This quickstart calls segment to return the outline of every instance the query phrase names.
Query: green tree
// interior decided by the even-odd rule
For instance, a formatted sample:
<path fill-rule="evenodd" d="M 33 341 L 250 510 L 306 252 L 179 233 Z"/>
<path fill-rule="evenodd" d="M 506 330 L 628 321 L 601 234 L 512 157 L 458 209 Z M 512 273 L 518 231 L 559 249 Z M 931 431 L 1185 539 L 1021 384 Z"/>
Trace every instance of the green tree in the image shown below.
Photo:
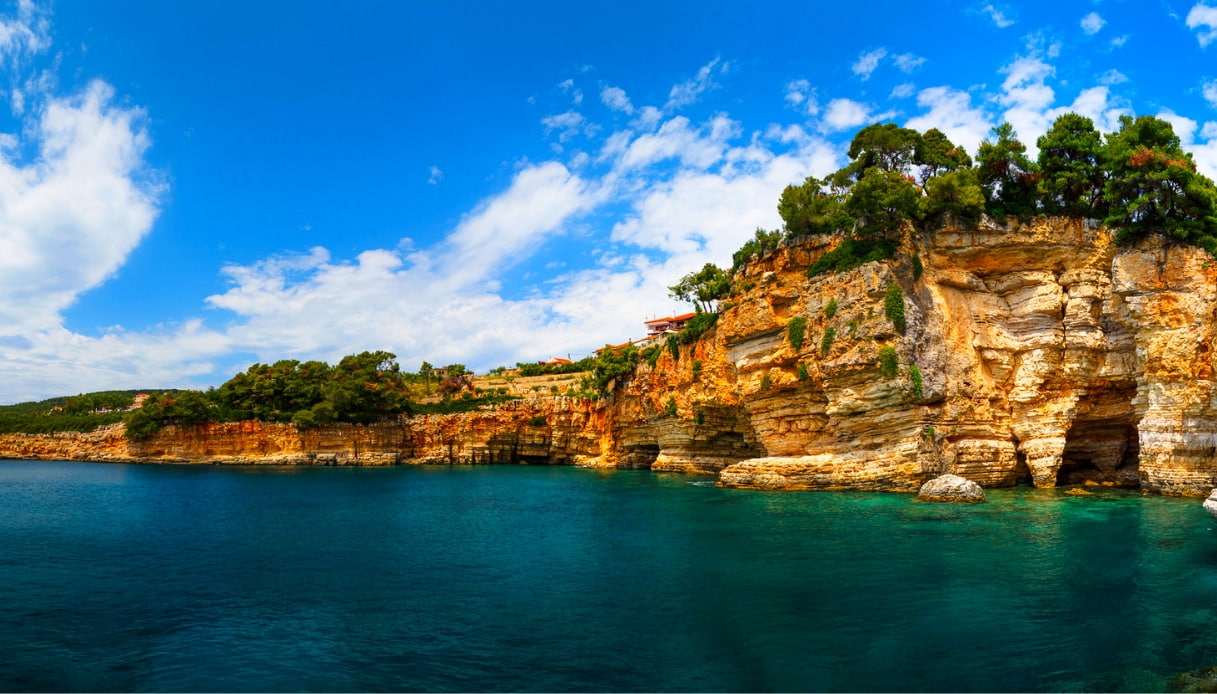
<path fill-rule="evenodd" d="M 979 182 L 986 197 L 988 213 L 1001 217 L 1007 215 L 1025 216 L 1033 214 L 1036 208 L 1038 179 L 1037 166 L 1026 156 L 1026 147 L 1018 138 L 1013 128 L 1007 121 L 991 130 L 996 141 L 985 140 L 981 143 L 978 153 Z"/>
<path fill-rule="evenodd" d="M 692 302 L 699 313 L 713 313 L 715 309 L 715 302 L 728 294 L 730 289 L 730 274 L 711 263 L 707 263 L 700 271 L 687 274 L 675 285 L 669 287 L 670 294 L 674 299 Z"/>
<path fill-rule="evenodd" d="M 434 367 L 427 361 L 423 361 L 418 372 L 422 378 L 424 383 L 424 391 L 426 395 L 430 395 L 430 383 L 431 377 L 434 371 Z"/>
<path fill-rule="evenodd" d="M 828 182 L 809 176 L 800 186 L 790 185 L 782 192 L 778 205 L 778 211 L 785 224 L 787 236 L 792 237 L 803 235 L 829 234 L 841 229 L 849 229 L 852 225 L 852 219 L 845 210 L 845 195 L 838 192 L 825 192 L 824 187 Z"/>
<path fill-rule="evenodd" d="M 913 182 L 897 171 L 871 168 L 857 182 L 845 207 L 858 221 L 857 233 L 864 236 L 880 236 L 900 230 L 904 220 L 914 219 L 918 215 L 920 194 Z"/>
<path fill-rule="evenodd" d="M 1051 213 L 1075 216 L 1092 216 L 1096 203 L 1101 200 L 1104 181 L 1102 162 L 1103 140 L 1090 119 L 1075 113 L 1068 113 L 1056 118 L 1048 132 L 1036 140 L 1040 152 L 1038 160 L 1041 177 L 1039 187 L 1045 210 Z"/>
<path fill-rule="evenodd" d="M 985 207 L 984 193 L 979 183 L 978 172 L 973 168 L 964 168 L 938 175 L 928 180 L 925 189 L 926 195 L 920 201 L 922 215 L 925 219 L 940 222 L 951 219 L 965 225 L 970 225 L 978 222 Z"/>
<path fill-rule="evenodd" d="M 1111 206 L 1105 224 L 1121 228 L 1119 239 L 1125 242 L 1152 232 L 1166 233 L 1169 238 L 1202 246 L 1217 254 L 1217 190 L 1212 181 L 1197 172 L 1191 155 L 1183 151 L 1179 140 L 1169 123 L 1158 118 L 1122 116 L 1120 130 L 1108 136 L 1105 156 L 1110 172 L 1104 191 L 1105 201 Z"/>
<path fill-rule="evenodd" d="M 892 123 L 876 123 L 861 129 L 852 139 L 848 153 L 852 163 L 846 168 L 855 181 L 860 181 L 865 174 L 872 169 L 888 172 L 902 173 L 913 162 L 915 153 L 919 147 L 923 147 L 921 135 L 916 130 L 900 127 Z"/>
<path fill-rule="evenodd" d="M 931 179 L 944 173 L 970 168 L 973 160 L 964 149 L 955 145 L 939 129 L 933 128 L 921 135 L 914 149 L 912 163 L 921 167 L 921 182 L 923 186 Z"/>
<path fill-rule="evenodd" d="M 749 240 L 738 250 L 733 255 L 732 272 L 736 271 L 755 258 L 762 257 L 776 248 L 781 240 L 781 233 L 777 231 L 767 231 L 761 228 L 756 228 L 754 238 Z"/>

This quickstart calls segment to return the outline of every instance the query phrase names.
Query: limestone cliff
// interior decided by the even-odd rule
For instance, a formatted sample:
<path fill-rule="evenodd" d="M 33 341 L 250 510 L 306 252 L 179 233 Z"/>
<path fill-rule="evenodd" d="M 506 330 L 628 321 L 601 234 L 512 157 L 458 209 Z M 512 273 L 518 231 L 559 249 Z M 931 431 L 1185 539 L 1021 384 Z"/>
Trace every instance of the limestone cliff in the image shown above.
<path fill-rule="evenodd" d="M 666 353 L 613 394 L 606 465 L 719 473 L 724 485 L 766 488 L 838 488 L 914 490 L 929 477 L 951 472 L 993 488 L 1029 481 L 1038 486 L 1077 483 L 1135 486 L 1166 493 L 1204 493 L 1217 482 L 1217 394 L 1213 382 L 1213 346 L 1217 324 L 1217 267 L 1203 250 L 1150 240 L 1135 248 L 1117 249 L 1110 231 L 1076 219 L 1042 219 L 1024 225 L 948 228 L 906 239 L 896 259 L 808 279 L 804 269 L 832 243 L 827 239 L 791 245 L 746 268 L 737 281 L 750 289 L 734 299 L 700 343 L 682 348 L 677 360 Z M 884 295 L 890 283 L 902 288 L 907 327 L 902 335 L 884 315 Z M 806 337 L 797 349 L 788 337 L 788 322 L 800 316 L 806 320 Z M 879 354 L 887 346 L 899 356 L 895 376 L 884 376 Z"/>
<path fill-rule="evenodd" d="M 167 427 L 145 443 L 126 440 L 121 423 L 86 434 L 70 433 L 50 435 L 0 435 L 0 457 L 16 458 L 126 462 L 195 462 L 257 464 L 385 465 L 408 463 L 470 464 L 503 463 L 584 464 L 598 455 L 604 414 L 589 401 L 569 398 L 532 398 L 510 402 L 492 410 L 458 414 L 417 416 L 373 425 L 337 425 L 301 430 L 292 425 L 251 421 L 184 427 Z"/>
<path fill-rule="evenodd" d="M 458 463 L 552 463 L 717 474 L 723 485 L 760 488 L 916 490 L 925 480 L 950 472 L 986 486 L 1092 484 L 1132 486 L 1170 494 L 1205 494 L 1217 484 L 1217 389 L 1214 385 L 1214 344 L 1217 339 L 1217 263 L 1202 250 L 1152 238 L 1132 248 L 1117 248 L 1111 231 L 1077 219 L 1039 219 L 1031 223 L 942 229 L 907 236 L 894 259 L 809 278 L 805 269 L 837 242 L 829 237 L 790 243 L 743 269 L 734 280 L 741 289 L 702 339 L 673 352 L 664 348 L 653 366 L 643 363 L 599 401 L 538 396 L 470 414 L 406 418 L 391 424 L 310 429 L 252 422 L 166 430 L 145 444 L 127 443 L 119 426 L 88 434 L 0 437 L 0 456 L 105 460 L 252 462 L 333 464 Z M 904 332 L 885 315 L 884 300 L 893 284 L 903 297 Z M 788 326 L 797 317 L 806 323 L 802 344 L 792 345 Z"/>

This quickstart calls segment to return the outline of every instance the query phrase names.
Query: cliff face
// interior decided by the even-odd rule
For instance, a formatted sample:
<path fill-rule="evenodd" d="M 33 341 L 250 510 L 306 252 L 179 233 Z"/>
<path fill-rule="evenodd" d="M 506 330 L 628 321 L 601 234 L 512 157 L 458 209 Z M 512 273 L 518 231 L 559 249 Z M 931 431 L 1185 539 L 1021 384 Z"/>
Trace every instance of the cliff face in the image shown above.
<path fill-rule="evenodd" d="M 1004 228 L 947 229 L 907 241 L 895 261 L 865 265 L 853 271 L 806 278 L 805 267 L 827 249 L 820 241 L 787 248 L 746 269 L 742 282 L 755 285 L 734 300 L 700 344 L 682 348 L 678 361 L 666 352 L 617 393 L 610 419 L 617 465 L 672 470 L 718 471 L 724 485 L 767 488 L 915 489 L 929 477 L 950 472 L 992 487 L 1029 481 L 1038 486 L 1078 483 L 1136 486 L 1167 493 L 1200 493 L 1217 484 L 1217 397 L 1212 378 L 1214 328 L 1217 323 L 1217 267 L 1203 250 L 1149 241 L 1133 249 L 1116 249 L 1111 232 L 1077 220 L 1052 219 Z M 907 326 L 902 335 L 884 314 L 884 296 L 890 283 L 901 287 Z M 788 322 L 801 315 L 806 321 L 805 339 L 798 349 L 789 342 Z M 895 375 L 884 375 L 880 349 L 894 348 L 898 363 Z M 669 398 L 678 403 L 675 417 L 664 412 Z M 691 375 L 694 359 L 701 361 L 699 377 Z M 925 269 L 917 274 L 914 254 Z"/>
<path fill-rule="evenodd" d="M 0 456 L 12 458 L 138 462 L 201 462 L 257 464 L 383 465 L 406 463 L 502 463 L 585 464 L 599 455 L 604 413 L 587 401 L 564 398 L 534 398 L 509 403 L 495 410 L 457 414 L 420 416 L 370 426 L 339 425 L 300 430 L 293 425 L 250 421 L 186 427 L 167 427 L 147 442 L 130 442 L 124 437 L 121 423 L 88 434 L 24 435 L 0 435 Z"/>
<path fill-rule="evenodd" d="M 808 279 L 806 267 L 831 248 L 831 238 L 790 245 L 747 267 L 735 281 L 745 288 L 722 312 L 715 327 L 674 355 L 665 346 L 654 366 L 643 364 L 599 403 L 548 396 L 517 401 L 492 411 L 404 419 L 394 424 L 310 429 L 252 422 L 166 430 L 146 444 L 127 443 L 119 426 L 84 435 L 0 436 L 0 456 L 105 460 L 248 462 L 332 464 L 459 463 L 551 463 L 716 474 L 723 485 L 761 488 L 914 490 L 931 477 L 950 472 L 987 486 L 1085 484 L 1136 486 L 1163 493 L 1202 494 L 1217 485 L 1217 391 L 1213 379 L 1217 316 L 1217 261 L 1199 249 L 1149 240 L 1134 248 L 1116 248 L 1111 232 L 1076 219 L 1043 219 L 1025 225 L 948 228 L 906 239 L 895 259 Z M 885 296 L 894 284 L 903 296 L 904 332 L 885 315 Z M 807 324 L 801 345 L 792 345 L 788 326 L 797 317 Z"/>

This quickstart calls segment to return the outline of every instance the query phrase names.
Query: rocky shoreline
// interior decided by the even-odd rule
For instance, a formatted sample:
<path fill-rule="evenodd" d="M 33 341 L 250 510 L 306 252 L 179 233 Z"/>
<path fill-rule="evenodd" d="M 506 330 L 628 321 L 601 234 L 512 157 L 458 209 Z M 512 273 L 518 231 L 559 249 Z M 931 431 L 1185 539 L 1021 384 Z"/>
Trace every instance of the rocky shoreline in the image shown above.
<path fill-rule="evenodd" d="M 1205 496 L 1217 482 L 1217 390 L 1217 264 L 1202 250 L 1151 239 L 1120 249 L 1109 230 L 1079 219 L 1041 218 L 1026 224 L 982 225 L 907 234 L 895 258 L 808 278 L 806 268 L 840 241 L 830 236 L 793 240 L 736 273 L 737 294 L 724 301 L 716 325 L 693 344 L 665 347 L 614 383 L 604 398 L 531 397 L 472 413 L 410 417 L 371 426 L 341 425 L 300 430 L 288 424 L 244 422 L 166 429 L 144 443 L 126 441 L 120 424 L 87 434 L 0 435 L 0 457 L 102 461 L 374 465 L 421 463 L 532 463 L 713 474 L 726 486 L 766 489 L 860 489 L 916 492 L 926 481 L 949 472 L 989 488 L 1031 483 L 1038 487 L 1083 484 L 1134 487 L 1161 494 Z M 899 324 L 891 317 L 891 296 L 898 298 Z"/>

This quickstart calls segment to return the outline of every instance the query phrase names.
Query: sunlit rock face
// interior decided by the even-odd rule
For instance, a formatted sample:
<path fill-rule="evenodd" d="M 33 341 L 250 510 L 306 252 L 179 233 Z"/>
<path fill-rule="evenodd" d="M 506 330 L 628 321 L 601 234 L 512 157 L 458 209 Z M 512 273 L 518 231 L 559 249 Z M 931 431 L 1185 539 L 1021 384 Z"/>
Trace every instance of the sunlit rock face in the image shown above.
<path fill-rule="evenodd" d="M 333 464 L 494 463 L 564 464 L 716 475 L 722 485 L 771 489 L 866 489 L 914 491 L 931 478 L 953 473 L 986 487 L 1082 485 L 1136 486 L 1161 493 L 1204 495 L 1217 484 L 1217 392 L 1212 381 L 1217 310 L 1217 261 L 1198 248 L 1166 244 L 1160 237 L 1118 249 L 1112 231 L 1078 219 L 1042 218 L 1025 224 L 984 224 L 907 235 L 894 259 L 809 278 L 805 268 L 836 246 L 837 238 L 796 240 L 742 269 L 715 325 L 695 343 L 661 350 L 597 401 L 557 397 L 531 398 L 468 414 L 406 418 L 391 424 L 296 429 L 290 426 L 250 422 L 165 430 L 146 443 L 129 443 L 118 426 L 87 434 L 0 437 L 0 457 Z M 889 316 L 885 302 L 893 286 L 903 298 L 904 331 Z M 803 322 L 802 340 L 792 339 L 791 325 Z"/>
<path fill-rule="evenodd" d="M 513 401 L 493 410 L 457 414 L 418 416 L 372 425 L 337 425 L 301 430 L 292 425 L 251 421 L 184 427 L 167 427 L 145 443 L 126 440 L 121 423 L 88 434 L 28 435 L 0 435 L 0 456 L 12 458 L 141 462 L 193 462 L 250 464 L 381 465 L 421 463 L 450 464 L 585 464 L 598 459 L 604 422 L 604 411 L 588 400 L 550 397 Z"/>
<path fill-rule="evenodd" d="M 1152 239 L 1132 248 L 1116 248 L 1111 231 L 1076 219 L 1040 219 L 1029 223 L 944 229 L 907 238 L 895 259 L 839 273 L 806 278 L 805 267 L 831 247 L 827 238 L 794 244 L 746 268 L 736 282 L 746 290 L 730 299 L 715 328 L 696 345 L 682 347 L 677 361 L 666 352 L 613 395 L 609 422 L 629 421 L 607 447 L 624 455 L 605 462 L 657 469 L 719 471 L 723 485 L 774 489 L 837 488 L 915 490 L 925 481 L 942 473 L 957 474 L 991 488 L 1026 483 L 1044 487 L 1073 484 L 1135 486 L 1166 493 L 1204 493 L 1217 482 L 1217 403 L 1212 382 L 1212 349 L 1217 301 L 1217 262 L 1200 249 L 1168 245 Z M 715 412 L 716 429 L 730 444 L 691 455 L 688 442 L 698 412 Z M 885 315 L 883 299 L 890 283 L 902 288 L 906 326 L 902 335 Z M 790 343 L 789 323 L 800 316 L 806 323 L 801 346 Z M 884 373 L 881 349 L 896 351 L 896 373 Z M 699 378 L 691 377 L 692 360 L 701 361 Z M 671 398 L 678 403 L 675 416 L 664 409 Z M 698 440 L 714 439 L 703 427 Z"/>

